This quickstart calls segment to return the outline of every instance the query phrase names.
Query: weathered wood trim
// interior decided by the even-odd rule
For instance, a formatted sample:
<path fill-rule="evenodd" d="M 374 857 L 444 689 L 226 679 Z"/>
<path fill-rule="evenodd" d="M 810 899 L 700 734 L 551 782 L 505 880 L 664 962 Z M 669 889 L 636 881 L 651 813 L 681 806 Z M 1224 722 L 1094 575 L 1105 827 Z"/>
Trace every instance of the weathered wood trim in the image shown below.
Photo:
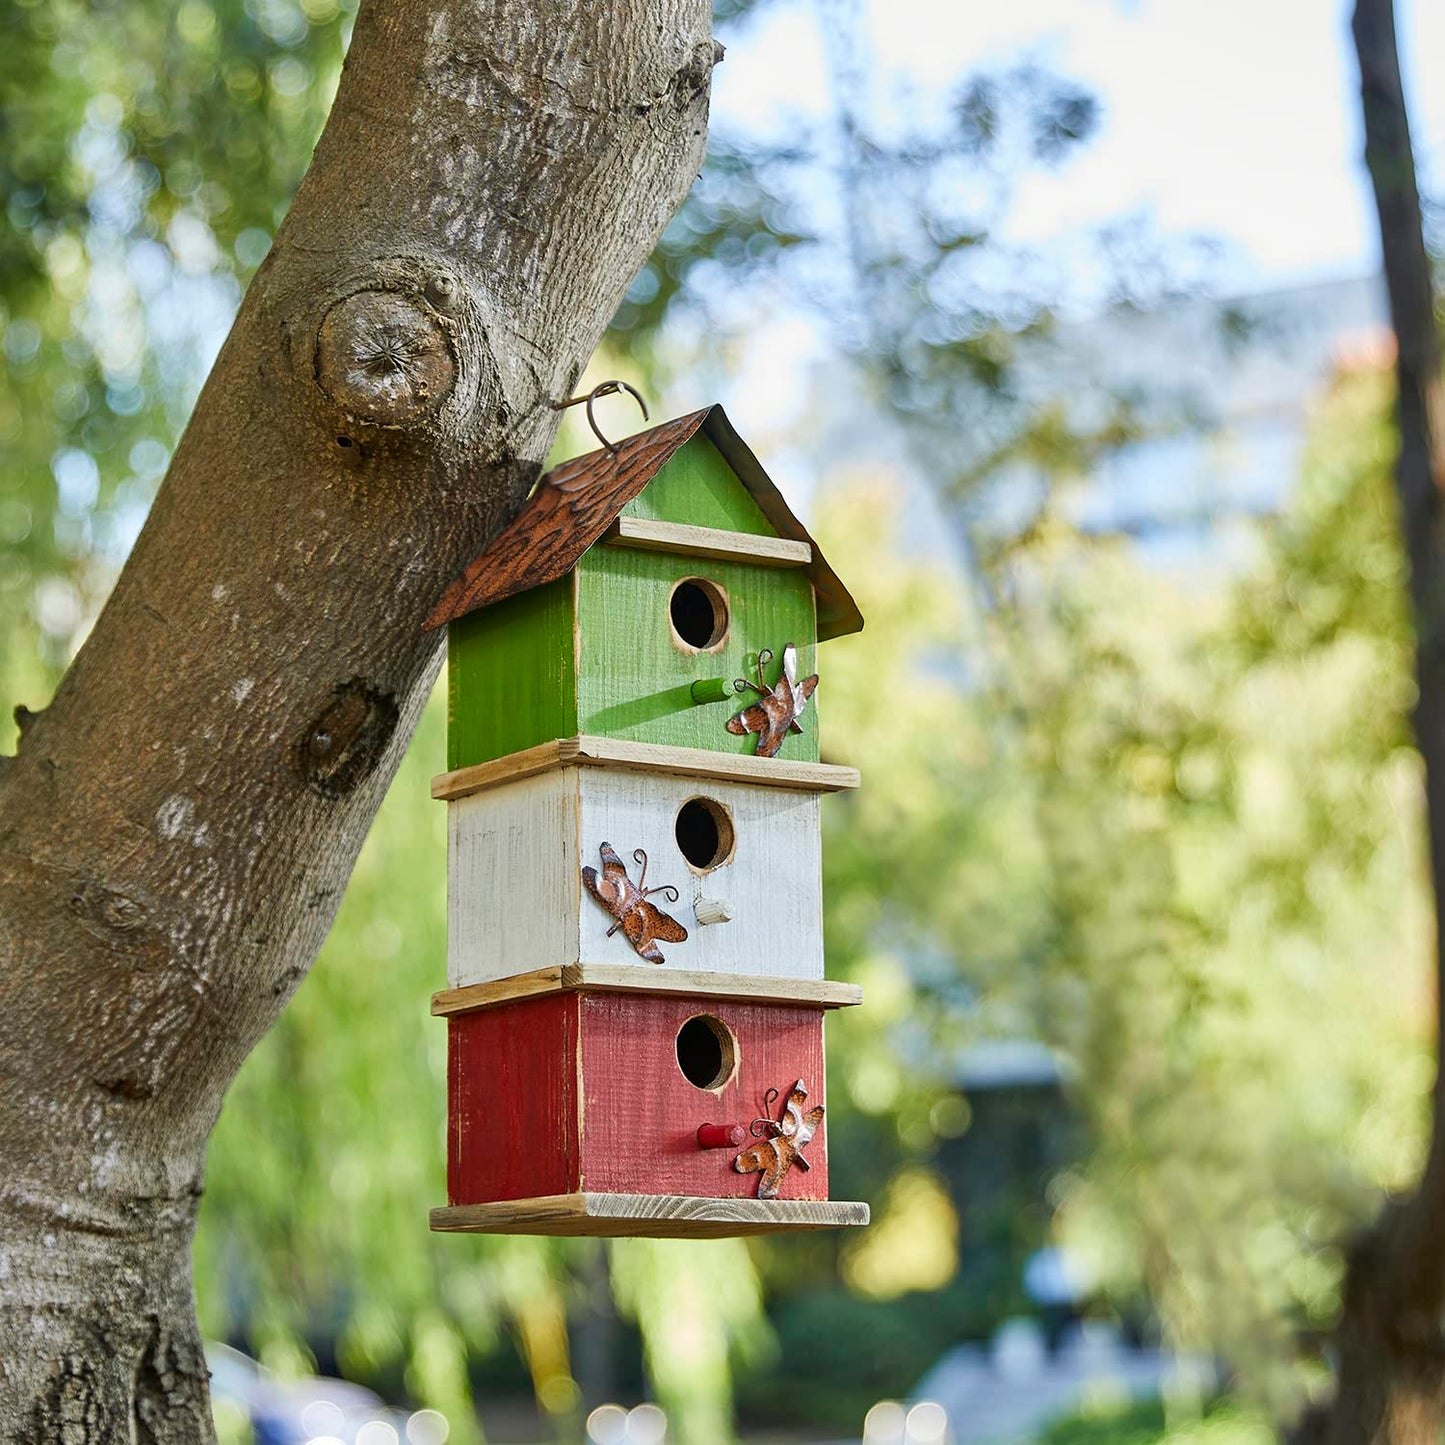
<path fill-rule="evenodd" d="M 823 1010 L 860 1005 L 864 994 L 860 986 L 829 980 L 783 978 L 774 976 L 689 972 L 639 965 L 565 964 L 494 981 L 439 991 L 432 996 L 431 1013 L 437 1017 L 463 1013 L 535 996 L 564 991 L 633 992 L 669 995 L 699 994 L 718 999 L 815 1005 Z"/>
<path fill-rule="evenodd" d="M 866 1226 L 871 1214 L 867 1203 L 852 1201 L 757 1200 L 581 1192 L 431 1210 L 430 1221 L 433 1231 L 605 1237 L 690 1238 L 721 1238 L 781 1231 Z"/>
<path fill-rule="evenodd" d="M 841 765 L 790 761 L 581 735 L 545 743 L 493 760 L 438 775 L 431 782 L 432 797 L 439 800 L 451 800 L 557 768 L 572 766 L 618 767 L 646 771 L 655 769 L 682 776 L 749 783 L 811 792 L 831 792 L 858 788 L 861 779 L 857 769 Z"/>
<path fill-rule="evenodd" d="M 750 562 L 758 565 L 780 567 L 808 566 L 813 560 L 813 548 L 809 542 L 657 520 L 619 516 L 602 539 L 610 545 L 714 559 Z"/>

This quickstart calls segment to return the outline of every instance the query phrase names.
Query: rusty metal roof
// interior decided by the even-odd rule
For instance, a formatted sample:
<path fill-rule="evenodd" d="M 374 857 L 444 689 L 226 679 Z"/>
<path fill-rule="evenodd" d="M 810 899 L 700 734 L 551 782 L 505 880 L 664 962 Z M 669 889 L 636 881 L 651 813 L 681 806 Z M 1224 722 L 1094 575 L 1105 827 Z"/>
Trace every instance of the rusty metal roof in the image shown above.
<path fill-rule="evenodd" d="M 639 433 L 619 443 L 615 452 L 599 450 L 563 463 L 544 476 L 520 512 L 448 586 L 424 626 L 431 630 L 479 609 L 564 577 L 683 445 L 701 430 L 711 440 L 781 537 L 810 544 L 814 558 L 807 568 L 815 590 L 819 641 L 861 630 L 864 621 L 853 599 L 755 457 L 730 424 L 722 408 L 716 404 Z"/>

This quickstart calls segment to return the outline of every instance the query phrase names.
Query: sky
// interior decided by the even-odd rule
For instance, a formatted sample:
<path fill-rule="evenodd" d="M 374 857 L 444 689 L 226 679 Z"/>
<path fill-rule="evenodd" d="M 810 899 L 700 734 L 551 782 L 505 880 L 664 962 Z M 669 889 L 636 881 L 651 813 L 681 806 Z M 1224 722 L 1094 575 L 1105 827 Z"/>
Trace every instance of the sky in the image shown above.
<path fill-rule="evenodd" d="M 1058 231 L 1144 210 L 1164 234 L 1205 234 L 1222 244 L 1220 283 L 1229 291 L 1247 291 L 1364 272 L 1376 267 L 1377 243 L 1362 167 L 1355 69 L 1348 34 L 1348 5 L 1336 0 L 1017 0 L 1007 4 L 929 0 L 819 0 L 768 5 L 732 39 L 726 61 L 714 75 L 714 117 L 730 126 L 785 132 L 791 116 L 823 113 L 830 86 L 822 26 L 834 5 L 861 4 L 875 104 L 929 105 L 961 77 L 981 67 L 1032 57 L 1091 88 L 1103 104 L 1103 126 L 1078 160 L 1060 172 L 1027 178 L 1009 214 L 1010 237 L 1041 244 Z M 1402 49 L 1421 171 L 1432 190 L 1445 189 L 1445 78 L 1426 85 L 1427 75 L 1445 76 L 1445 0 L 1397 0 Z"/>

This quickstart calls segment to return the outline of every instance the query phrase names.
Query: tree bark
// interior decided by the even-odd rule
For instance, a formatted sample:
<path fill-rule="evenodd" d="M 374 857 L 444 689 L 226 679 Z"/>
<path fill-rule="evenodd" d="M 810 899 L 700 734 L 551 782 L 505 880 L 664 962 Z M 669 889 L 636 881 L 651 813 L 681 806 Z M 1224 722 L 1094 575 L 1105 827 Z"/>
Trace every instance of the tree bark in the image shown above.
<path fill-rule="evenodd" d="M 1445 893 L 1445 511 L 1445 401 L 1431 267 L 1423 235 L 1420 200 L 1400 70 L 1392 0 L 1357 0 L 1352 30 L 1359 63 L 1367 163 L 1378 212 L 1390 311 L 1396 338 L 1398 452 L 1395 467 L 1403 539 L 1410 563 L 1418 690 L 1414 724 L 1425 771 L 1431 877 L 1439 932 Z M 1445 1422 L 1445 1337 L 1440 1326 L 1445 1303 L 1445 1078 L 1437 1067 L 1428 1153 L 1420 1181 L 1411 1195 L 1390 1204 L 1348 1252 L 1341 1320 L 1336 1333 L 1336 1394 L 1310 1422 L 1308 1432 L 1335 1445 L 1438 1445 Z M 1437 1041 L 1445 1035 L 1445 972 L 1437 938 Z"/>
<path fill-rule="evenodd" d="M 713 48 L 705 0 L 363 0 L 334 108 L 289 215 L 242 305 L 131 558 L 98 622 L 45 712 L 27 716 L 17 755 L 0 766 L 0 1439 L 173 1443 L 211 1439 L 206 1376 L 191 1296 L 189 1256 L 207 1138 L 229 1081 L 303 978 L 331 922 L 353 862 L 439 669 L 439 640 L 419 627 L 445 584 L 518 505 L 539 473 L 564 399 L 702 161 Z"/>

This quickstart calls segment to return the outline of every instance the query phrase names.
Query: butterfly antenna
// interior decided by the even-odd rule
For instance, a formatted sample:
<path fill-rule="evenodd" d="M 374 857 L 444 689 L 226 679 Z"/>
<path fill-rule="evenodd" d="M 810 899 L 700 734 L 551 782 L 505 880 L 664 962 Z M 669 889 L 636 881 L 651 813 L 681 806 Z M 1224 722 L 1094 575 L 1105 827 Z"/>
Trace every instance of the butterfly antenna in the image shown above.
<path fill-rule="evenodd" d="M 660 894 L 666 896 L 669 902 L 674 904 L 679 901 L 680 893 L 675 885 L 663 885 L 655 888 L 641 890 L 645 897 Z"/>
<path fill-rule="evenodd" d="M 754 1138 L 775 1137 L 782 1130 L 777 1121 L 766 1113 L 763 1117 L 755 1119 L 749 1124 L 749 1131 Z M 780 1095 L 778 1088 L 769 1088 L 764 1095 L 764 1111 L 771 1111 Z"/>
<path fill-rule="evenodd" d="M 773 660 L 774 654 L 771 649 L 764 648 L 759 651 L 757 659 L 759 682 L 758 690 L 761 696 L 771 693 L 771 689 L 765 683 L 763 668 Z"/>
<path fill-rule="evenodd" d="M 642 848 L 638 848 L 633 851 L 633 860 L 641 866 L 641 874 L 638 885 L 639 891 L 646 893 L 645 882 L 648 860 L 646 852 Z"/>

